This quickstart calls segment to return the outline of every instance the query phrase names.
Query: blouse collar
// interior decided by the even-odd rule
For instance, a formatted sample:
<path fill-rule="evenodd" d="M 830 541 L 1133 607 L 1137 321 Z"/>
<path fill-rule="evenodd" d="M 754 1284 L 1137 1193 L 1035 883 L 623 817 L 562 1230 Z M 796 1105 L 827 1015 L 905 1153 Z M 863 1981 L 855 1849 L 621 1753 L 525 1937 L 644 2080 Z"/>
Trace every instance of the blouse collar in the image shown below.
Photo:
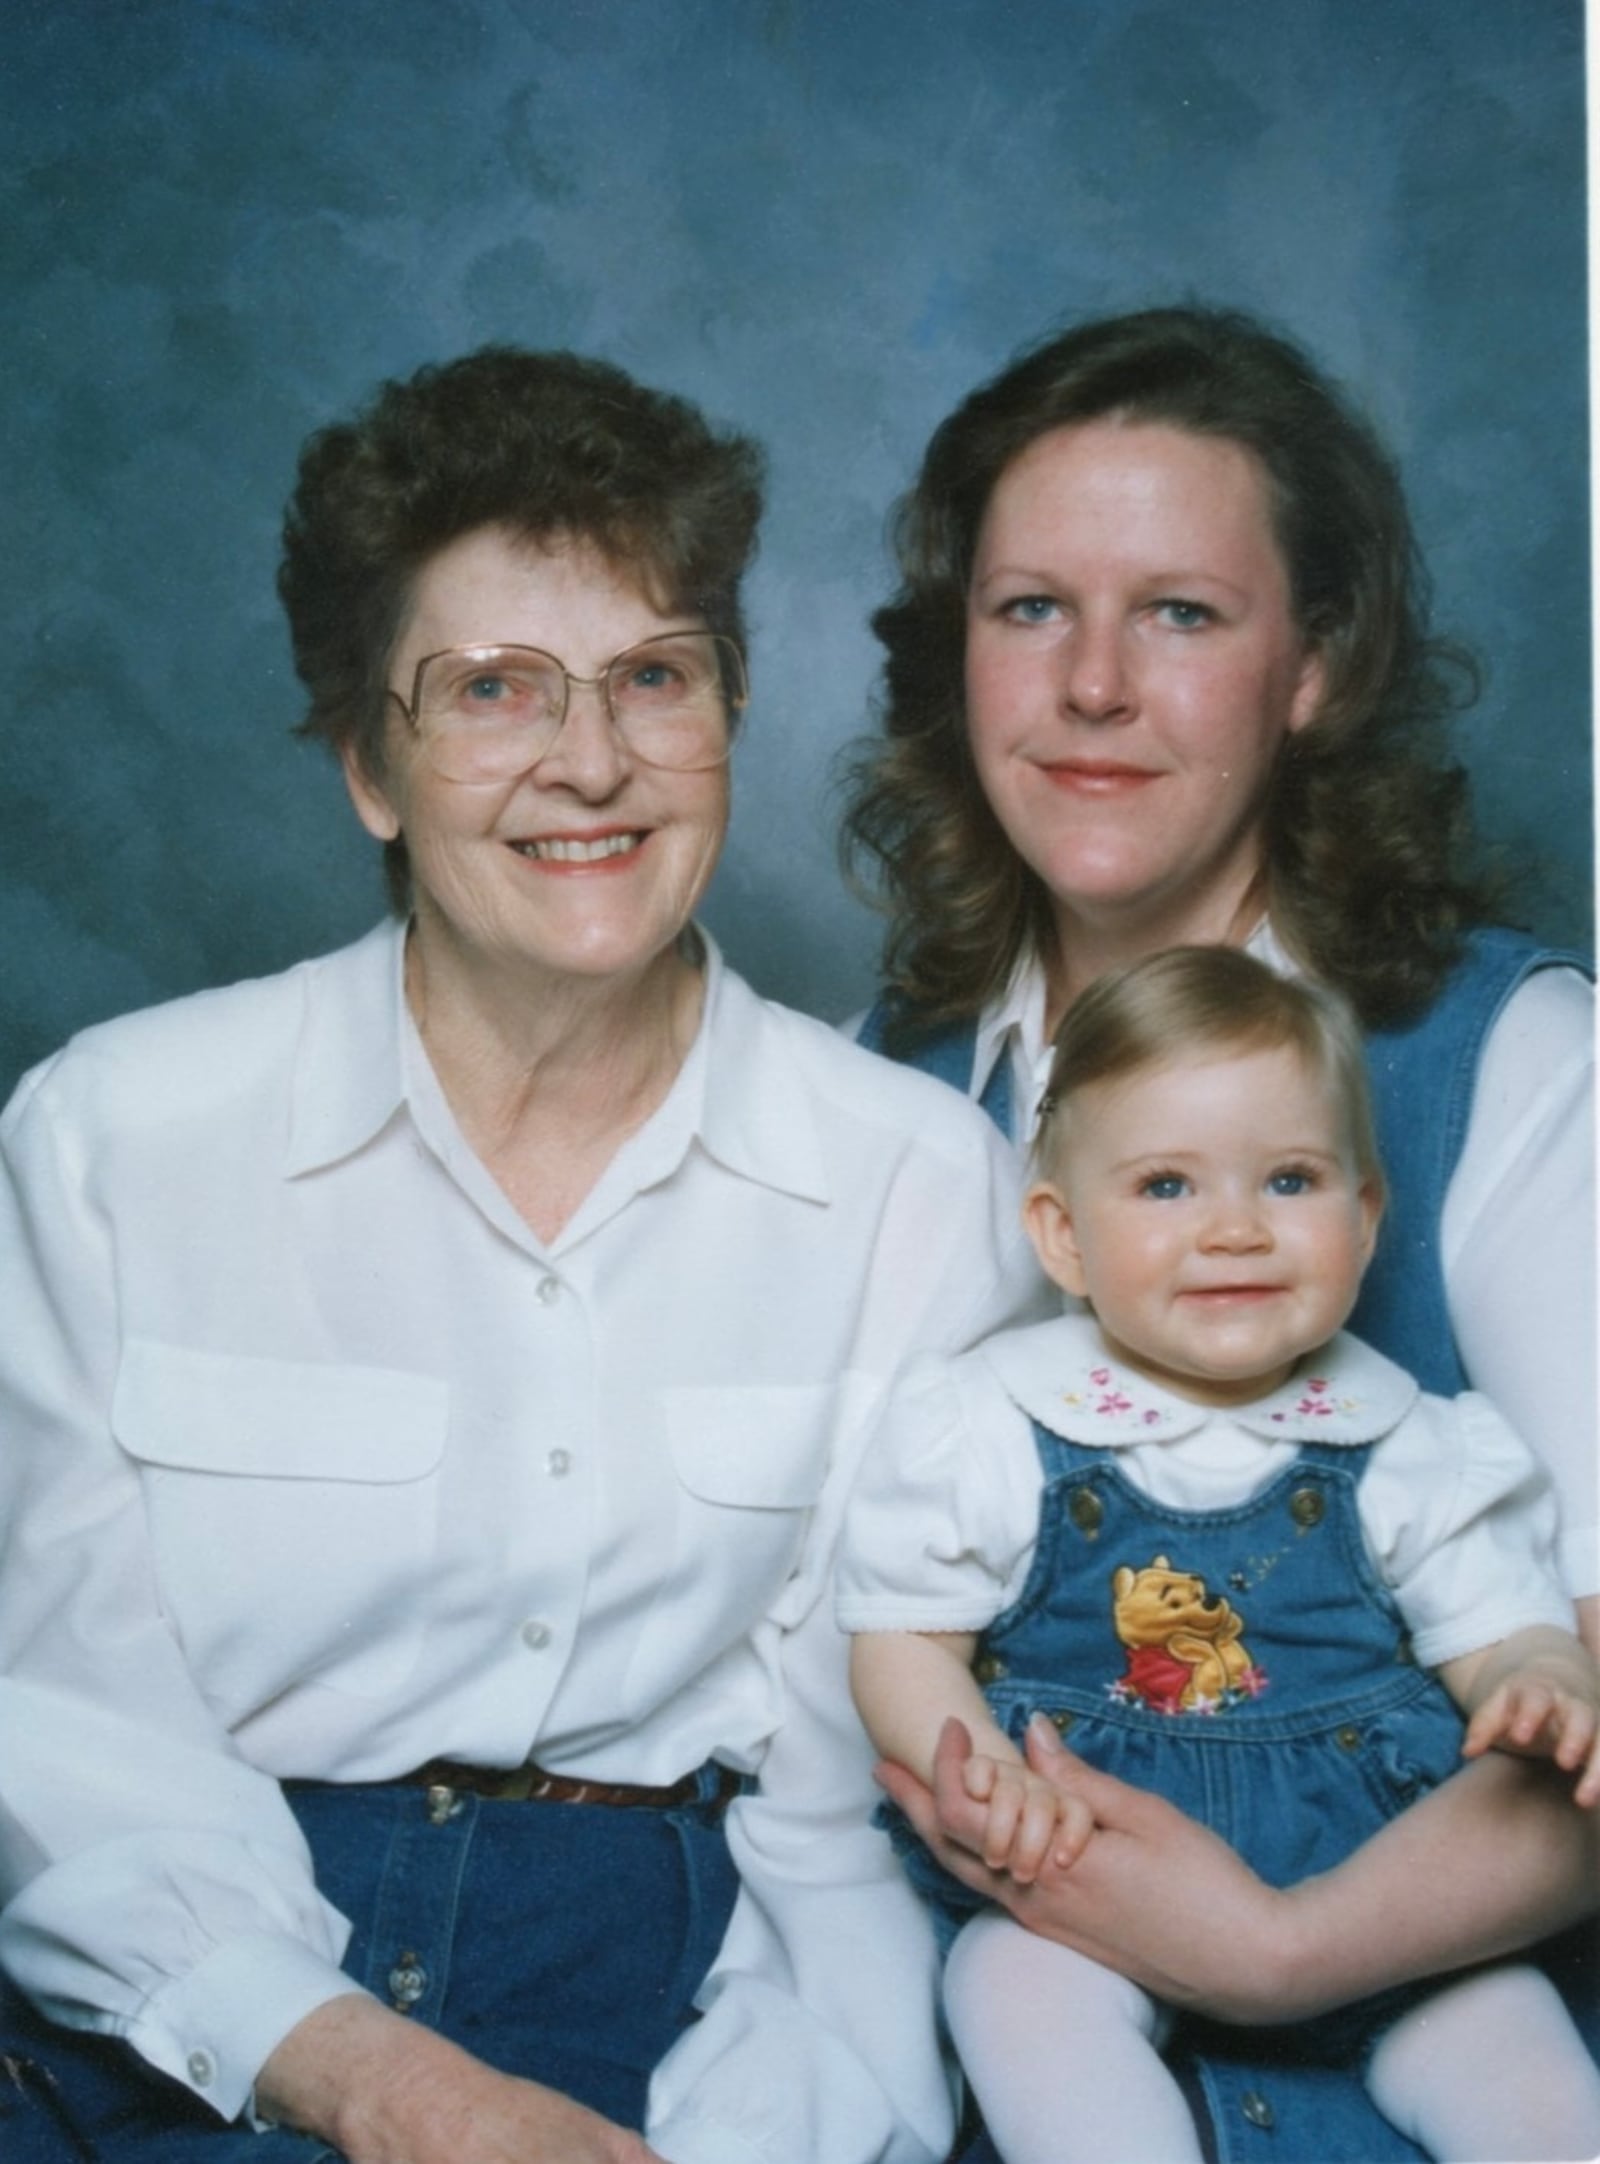
<path fill-rule="evenodd" d="M 1220 1422 L 1272 1441 L 1365 1445 L 1390 1432 L 1417 1401 L 1417 1381 L 1362 1341 L 1343 1332 L 1300 1362 L 1286 1383 L 1266 1397 L 1246 1405 L 1215 1409 L 1176 1395 L 1111 1357 L 1091 1316 L 1071 1312 L 1045 1323 L 994 1338 L 981 1351 L 1008 1393 L 1029 1416 L 1065 1440 L 1109 1449 L 1193 1435 Z"/>

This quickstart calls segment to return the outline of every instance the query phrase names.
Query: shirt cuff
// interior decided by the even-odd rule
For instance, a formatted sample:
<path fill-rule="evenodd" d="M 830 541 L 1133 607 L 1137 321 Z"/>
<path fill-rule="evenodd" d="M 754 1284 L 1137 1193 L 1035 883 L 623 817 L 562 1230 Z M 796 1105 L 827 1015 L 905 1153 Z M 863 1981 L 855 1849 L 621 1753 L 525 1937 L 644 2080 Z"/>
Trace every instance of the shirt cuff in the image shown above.
<path fill-rule="evenodd" d="M 250 2108 L 254 2084 L 261 2066 L 292 2028 L 323 2004 L 364 1989 L 335 1965 L 297 1941 L 274 1935 L 258 1934 L 230 1941 L 147 2001 L 126 2032 L 128 2041 L 149 2063 L 183 2085 L 228 2121 Z"/>
<path fill-rule="evenodd" d="M 993 1623 L 1005 1604 L 993 1598 L 978 1595 L 940 1600 L 919 1599 L 891 1594 L 882 1596 L 842 1595 L 836 1599 L 835 1610 L 838 1627 L 849 1635 L 889 1633 L 948 1633 L 983 1632 Z"/>
<path fill-rule="evenodd" d="M 1485 1650 L 1522 1631 L 1549 1627 L 1572 1634 L 1575 1620 L 1570 1605 L 1552 1599 L 1510 1609 L 1485 1609 L 1470 1618 L 1414 1630 L 1412 1642 L 1414 1656 L 1419 1665 L 1434 1670 L 1453 1660 Z"/>

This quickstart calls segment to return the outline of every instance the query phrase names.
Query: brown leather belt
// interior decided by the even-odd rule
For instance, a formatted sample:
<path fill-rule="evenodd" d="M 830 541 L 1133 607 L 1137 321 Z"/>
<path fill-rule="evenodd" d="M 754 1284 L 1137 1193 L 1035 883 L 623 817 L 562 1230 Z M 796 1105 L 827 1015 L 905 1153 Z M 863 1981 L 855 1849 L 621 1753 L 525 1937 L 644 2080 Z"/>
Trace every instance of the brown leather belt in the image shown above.
<path fill-rule="evenodd" d="M 509 1770 L 486 1768 L 442 1758 L 433 1760 L 400 1778 L 405 1784 L 469 1793 L 489 1800 L 539 1801 L 581 1803 L 611 1807 L 668 1809 L 694 1801 L 701 1791 L 698 1771 L 666 1786 L 618 1783 L 551 1773 L 530 1762 Z M 717 1767 L 717 1787 L 707 1803 L 718 1813 L 742 1790 L 742 1777 L 726 1767 Z"/>

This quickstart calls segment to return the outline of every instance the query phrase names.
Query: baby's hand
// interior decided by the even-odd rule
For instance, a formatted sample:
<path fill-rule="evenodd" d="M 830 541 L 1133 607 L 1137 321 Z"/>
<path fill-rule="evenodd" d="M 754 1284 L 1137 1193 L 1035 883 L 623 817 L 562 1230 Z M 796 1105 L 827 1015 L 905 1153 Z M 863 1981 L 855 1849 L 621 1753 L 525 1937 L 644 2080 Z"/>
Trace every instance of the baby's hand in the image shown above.
<path fill-rule="evenodd" d="M 1550 1758 L 1565 1771 L 1578 1773 L 1574 1801 L 1588 1808 L 1600 1803 L 1600 1675 L 1576 1642 L 1569 1653 L 1560 1648 L 1540 1651 L 1521 1662 L 1488 1696 L 1470 1718 L 1463 1744 L 1464 1755 L 1476 1757 L 1493 1746 L 1526 1756 Z"/>
<path fill-rule="evenodd" d="M 1017 1884 L 1032 1884 L 1049 1855 L 1060 1869 L 1069 1869 L 1083 1851 L 1094 1825 L 1089 1807 L 1078 1795 L 1065 1795 L 1020 1761 L 1003 1760 L 975 1753 L 966 1761 L 963 1778 L 967 1795 L 988 1806 L 981 1853 L 991 1869 L 1005 1871 Z"/>

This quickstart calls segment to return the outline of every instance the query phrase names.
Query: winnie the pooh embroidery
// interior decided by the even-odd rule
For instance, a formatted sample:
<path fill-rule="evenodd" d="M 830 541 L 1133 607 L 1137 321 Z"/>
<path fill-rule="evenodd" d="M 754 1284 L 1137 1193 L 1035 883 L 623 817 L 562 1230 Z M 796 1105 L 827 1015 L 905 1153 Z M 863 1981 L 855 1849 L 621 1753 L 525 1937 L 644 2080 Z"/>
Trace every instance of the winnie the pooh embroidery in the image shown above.
<path fill-rule="evenodd" d="M 1242 1639 L 1243 1621 L 1225 1597 L 1210 1595 L 1203 1577 L 1174 1570 L 1168 1558 L 1158 1554 L 1147 1568 L 1118 1567 L 1112 1575 L 1112 1613 L 1117 1636 L 1127 1649 L 1127 1669 L 1110 1688 L 1114 1698 L 1137 1698 L 1162 1713 L 1213 1712 L 1222 1706 L 1261 1694 L 1267 1677 L 1254 1663 Z"/>

